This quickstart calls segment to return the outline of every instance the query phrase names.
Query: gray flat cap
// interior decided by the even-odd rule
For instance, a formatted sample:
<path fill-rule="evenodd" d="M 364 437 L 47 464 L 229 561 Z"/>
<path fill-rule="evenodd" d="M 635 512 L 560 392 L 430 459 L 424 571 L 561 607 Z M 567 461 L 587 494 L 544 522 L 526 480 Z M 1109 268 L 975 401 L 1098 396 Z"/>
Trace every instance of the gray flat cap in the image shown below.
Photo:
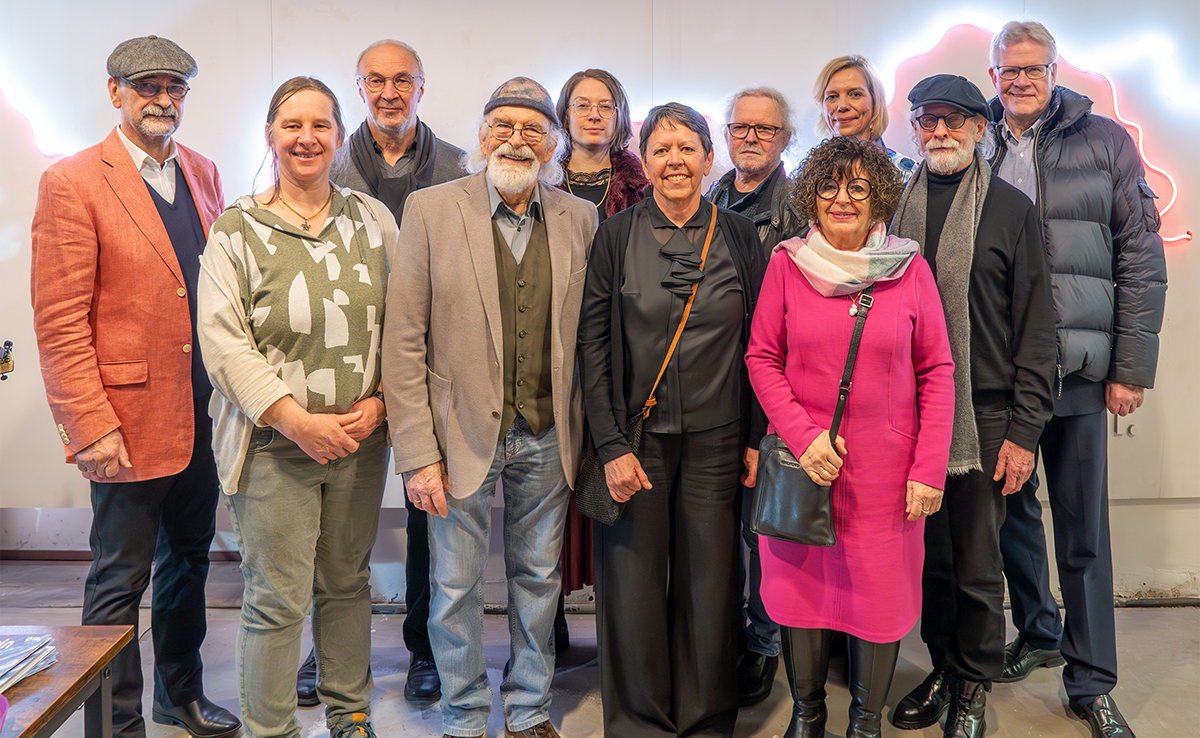
<path fill-rule="evenodd" d="M 118 45 L 110 55 L 107 61 L 107 71 L 110 76 L 116 78 L 134 79 L 159 74 L 171 75 L 186 80 L 195 76 L 199 70 L 193 57 L 172 41 L 153 35 L 126 40 Z"/>
<path fill-rule="evenodd" d="M 509 80 L 496 89 L 485 106 L 484 111 L 485 115 L 496 108 L 506 106 L 513 106 L 529 108 L 540 112 L 549 119 L 552 125 L 558 125 L 558 120 L 553 101 L 547 90 L 537 82 L 527 77 L 519 76 Z"/>

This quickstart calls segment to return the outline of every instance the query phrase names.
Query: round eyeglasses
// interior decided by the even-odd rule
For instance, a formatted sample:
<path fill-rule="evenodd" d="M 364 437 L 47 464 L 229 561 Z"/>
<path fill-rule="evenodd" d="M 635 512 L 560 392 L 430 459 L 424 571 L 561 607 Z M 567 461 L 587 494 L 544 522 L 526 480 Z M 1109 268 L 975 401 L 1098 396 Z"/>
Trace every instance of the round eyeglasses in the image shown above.
<path fill-rule="evenodd" d="M 951 130 L 957 130 L 962 128 L 966 124 L 967 116 L 961 113 L 956 112 L 945 116 L 938 116 L 930 114 L 921 115 L 916 118 L 917 122 L 922 129 L 926 131 L 934 131 L 937 127 L 939 121 L 944 122 L 946 127 Z"/>
<path fill-rule="evenodd" d="M 148 81 L 138 81 L 122 78 L 124 82 L 135 90 L 141 97 L 149 99 L 158 97 L 164 89 L 164 86 L 157 83 Z M 166 93 L 172 100 L 182 101 L 190 89 L 188 85 L 181 83 L 172 83 L 165 86 Z"/>
<path fill-rule="evenodd" d="M 520 132 L 522 138 L 527 144 L 534 145 L 542 141 L 547 132 L 535 126 L 515 126 L 506 122 L 499 122 L 488 125 L 494 138 L 499 141 L 507 141 L 513 136 L 514 132 Z"/>
<path fill-rule="evenodd" d="M 387 78 L 377 74 L 370 74 L 365 77 L 357 77 L 367 91 L 373 93 L 378 93 L 383 91 L 388 81 L 391 81 L 394 87 L 398 92 L 405 93 L 411 92 L 422 77 L 416 77 L 402 73 L 391 78 Z"/>
<path fill-rule="evenodd" d="M 600 117 L 606 119 L 611 119 L 615 112 L 615 106 L 610 102 L 593 103 L 578 97 L 571 104 L 571 108 L 577 116 L 584 118 L 588 117 L 593 109 L 596 109 Z"/>
<path fill-rule="evenodd" d="M 862 178 L 854 178 L 845 184 L 845 190 L 850 199 L 857 201 L 864 201 L 870 196 L 872 189 L 869 181 Z M 835 200 L 842 188 L 841 183 L 833 178 L 824 178 L 817 182 L 815 190 L 818 197 L 824 200 Z"/>
<path fill-rule="evenodd" d="M 745 139 L 752 128 L 758 140 L 765 141 L 771 141 L 783 127 L 763 124 L 753 125 L 738 123 L 726 124 L 726 128 L 733 139 Z"/>

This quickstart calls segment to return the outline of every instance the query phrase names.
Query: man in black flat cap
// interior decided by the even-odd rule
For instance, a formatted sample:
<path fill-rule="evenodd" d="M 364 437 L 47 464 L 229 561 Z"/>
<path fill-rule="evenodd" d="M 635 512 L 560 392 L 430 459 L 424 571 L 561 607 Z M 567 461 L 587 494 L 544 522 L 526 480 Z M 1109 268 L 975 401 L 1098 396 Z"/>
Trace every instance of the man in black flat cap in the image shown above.
<path fill-rule="evenodd" d="M 93 517 L 90 539 L 93 562 L 85 584 L 82 623 L 137 626 L 139 605 L 153 573 L 152 636 L 155 655 L 153 720 L 182 727 L 198 738 L 220 738 L 238 733 L 240 720 L 204 696 L 200 648 L 206 633 L 205 590 L 218 489 L 207 406 L 212 390 L 196 340 L 196 284 L 208 227 L 224 208 L 220 179 L 214 164 L 171 138 L 182 120 L 188 80 L 198 72 L 194 58 L 168 39 L 148 35 L 120 43 L 107 60 L 108 91 L 121 123 L 102 143 L 55 163 L 42 176 L 32 228 L 32 296 L 34 320 L 47 396 L 69 462 L 90 482 Z M 113 659 L 112 734 L 126 738 L 144 738 L 142 667 L 137 637 Z"/>
<path fill-rule="evenodd" d="M 1004 585 L 999 533 L 1005 517 L 1005 497 L 1019 490 L 1034 471 L 1036 443 L 1052 410 L 1051 385 L 1055 360 L 1055 317 L 1046 258 L 1033 202 L 1016 188 L 995 177 L 978 148 L 992 115 L 980 90 L 964 77 L 942 74 L 921 80 L 910 93 L 913 131 L 925 159 L 908 185 L 892 224 L 892 233 L 918 241 L 937 281 L 955 364 L 956 408 L 943 507 L 926 520 L 921 635 L 930 652 L 934 671 L 892 710 L 892 723 L 903 730 L 931 726 L 948 710 L 944 733 L 947 738 L 983 738 L 985 695 L 1004 666 Z"/>

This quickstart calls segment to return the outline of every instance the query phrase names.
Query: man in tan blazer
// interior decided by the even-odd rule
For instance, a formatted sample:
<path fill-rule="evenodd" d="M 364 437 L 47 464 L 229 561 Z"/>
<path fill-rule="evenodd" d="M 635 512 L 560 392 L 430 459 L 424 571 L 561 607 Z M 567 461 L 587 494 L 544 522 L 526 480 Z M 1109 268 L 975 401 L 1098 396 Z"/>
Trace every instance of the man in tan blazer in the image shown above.
<path fill-rule="evenodd" d="M 139 605 L 154 566 L 152 622 L 155 657 L 154 721 L 179 726 L 202 738 L 232 735 L 241 727 L 237 717 L 204 697 L 199 649 L 206 633 L 204 592 L 218 491 L 207 406 L 211 390 L 195 336 L 195 288 L 207 229 L 224 207 L 220 179 L 212 162 L 171 140 L 183 114 L 188 79 L 198 71 L 194 59 L 170 40 L 151 36 L 122 42 L 108 59 L 108 89 L 113 106 L 120 110 L 120 124 L 102 143 L 56 163 L 42 175 L 32 229 L 32 304 L 45 388 L 66 456 L 90 482 L 94 518 L 90 536 L 93 564 L 86 580 L 82 624 L 137 624 Z M 137 639 L 113 660 L 113 734 L 138 738 L 146 736 L 141 711 L 142 673 Z"/>
<path fill-rule="evenodd" d="M 581 394 L 575 380 L 576 330 L 586 268 L 586 252 L 597 225 L 596 207 L 552 187 L 563 175 L 555 155 L 563 138 L 549 93 L 535 81 L 518 76 L 498 88 L 485 106 L 478 147 L 467 166 L 475 175 L 415 192 L 409 197 L 392 266 L 383 341 L 383 385 L 397 470 L 415 507 L 432 514 L 432 598 L 429 630 L 441 680 L 444 733 L 449 736 L 484 736 L 492 701 L 482 650 L 482 584 L 489 546 L 491 511 L 497 481 L 503 482 L 511 651 L 502 688 L 507 738 L 558 737 L 548 718 L 554 661 L 553 624 L 561 581 L 558 565 L 568 501 L 582 441 Z"/>

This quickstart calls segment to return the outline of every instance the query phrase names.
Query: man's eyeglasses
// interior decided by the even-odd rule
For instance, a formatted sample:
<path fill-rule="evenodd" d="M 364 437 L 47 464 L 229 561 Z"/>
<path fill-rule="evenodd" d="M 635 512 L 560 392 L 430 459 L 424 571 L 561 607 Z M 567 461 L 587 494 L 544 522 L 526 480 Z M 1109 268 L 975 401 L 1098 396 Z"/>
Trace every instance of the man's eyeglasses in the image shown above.
<path fill-rule="evenodd" d="M 771 141 L 782 128 L 777 126 L 763 124 L 757 125 L 751 125 L 739 123 L 732 123 L 725 126 L 732 138 L 739 139 L 745 139 L 752 128 L 758 140 L 765 141 Z"/>
<path fill-rule="evenodd" d="M 1031 80 L 1039 80 L 1045 78 L 1054 66 L 1054 62 L 1049 64 L 1043 64 L 1024 66 L 1005 66 L 993 67 L 998 77 L 1003 80 L 1009 81 L 1017 79 L 1021 72 L 1024 72 L 1027 78 Z"/>
<path fill-rule="evenodd" d="M 924 131 L 934 131 L 937 127 L 939 121 L 944 122 L 947 128 L 951 130 L 957 130 L 962 128 L 966 124 L 967 116 L 961 113 L 956 112 L 945 116 L 937 116 L 930 114 L 921 115 L 916 118 L 917 122 Z"/>
<path fill-rule="evenodd" d="M 861 178 L 854 178 L 845 184 L 846 193 L 852 200 L 859 201 L 865 200 L 870 196 L 872 188 L 868 180 Z M 815 188 L 817 196 L 824 200 L 835 200 L 843 186 L 838 181 L 832 178 L 825 178 L 818 181 Z"/>
<path fill-rule="evenodd" d="M 159 96 L 165 87 L 155 82 L 145 81 L 138 81 L 122 78 L 124 82 L 135 90 L 141 97 L 149 99 Z M 190 89 L 188 85 L 180 83 L 172 83 L 165 86 L 166 92 L 171 99 L 177 101 L 182 101 Z"/>
<path fill-rule="evenodd" d="M 547 132 L 535 126 L 524 126 L 518 127 L 506 122 L 498 122 L 493 124 L 487 124 L 494 138 L 499 141 L 507 141 L 513 136 L 514 132 L 520 132 L 522 138 L 527 144 L 535 145 L 543 140 Z"/>
<path fill-rule="evenodd" d="M 365 77 L 357 77 L 367 91 L 373 93 L 378 93 L 383 91 L 389 79 L 377 74 L 370 74 Z M 412 91 L 418 80 L 423 78 L 419 76 L 415 77 L 402 73 L 390 78 L 393 85 L 398 92 L 405 93 Z"/>
<path fill-rule="evenodd" d="M 575 114 L 582 118 L 586 118 L 591 112 L 593 108 L 597 110 L 600 117 L 606 119 L 611 119 L 615 112 L 615 106 L 610 102 L 592 103 L 581 98 L 578 98 L 571 102 L 571 107 Z"/>

